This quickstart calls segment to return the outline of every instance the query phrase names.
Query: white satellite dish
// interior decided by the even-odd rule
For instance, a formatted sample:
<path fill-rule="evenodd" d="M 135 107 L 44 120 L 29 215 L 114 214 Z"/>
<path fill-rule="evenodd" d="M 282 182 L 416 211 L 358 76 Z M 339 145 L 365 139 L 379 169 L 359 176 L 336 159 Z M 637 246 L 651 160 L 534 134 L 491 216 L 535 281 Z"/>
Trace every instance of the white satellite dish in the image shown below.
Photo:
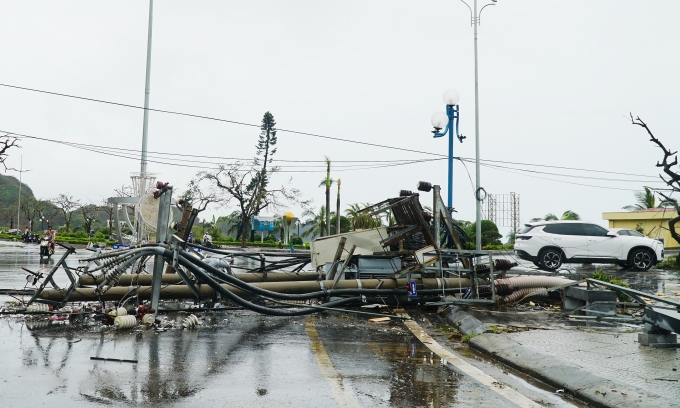
<path fill-rule="evenodd" d="M 156 231 L 158 219 L 159 205 L 159 200 L 154 198 L 152 190 L 144 194 L 141 198 L 138 205 L 138 213 L 140 218 L 147 230 Z M 172 209 L 170 209 L 168 217 L 168 225 L 171 225 L 172 221 Z"/>

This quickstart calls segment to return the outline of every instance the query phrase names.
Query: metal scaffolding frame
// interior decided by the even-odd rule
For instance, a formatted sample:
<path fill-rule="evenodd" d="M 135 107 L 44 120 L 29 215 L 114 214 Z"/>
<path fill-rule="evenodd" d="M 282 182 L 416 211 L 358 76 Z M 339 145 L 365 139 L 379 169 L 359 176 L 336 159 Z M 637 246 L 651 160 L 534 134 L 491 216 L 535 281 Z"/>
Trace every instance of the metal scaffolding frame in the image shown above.
<path fill-rule="evenodd" d="M 520 195 L 513 192 L 507 194 L 503 194 L 495 195 L 489 194 L 482 205 L 483 207 L 483 219 L 493 221 L 498 227 L 509 227 L 513 228 L 513 232 L 518 232 L 520 225 Z"/>

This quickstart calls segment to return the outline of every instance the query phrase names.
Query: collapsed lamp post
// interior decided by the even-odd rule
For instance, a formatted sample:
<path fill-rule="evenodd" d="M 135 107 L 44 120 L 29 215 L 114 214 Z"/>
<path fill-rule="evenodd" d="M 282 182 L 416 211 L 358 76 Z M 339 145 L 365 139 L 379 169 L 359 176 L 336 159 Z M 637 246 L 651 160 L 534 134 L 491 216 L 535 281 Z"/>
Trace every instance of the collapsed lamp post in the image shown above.
<path fill-rule="evenodd" d="M 453 89 L 448 89 L 443 96 L 443 100 L 446 105 L 446 113 L 440 111 L 433 114 L 431 120 L 432 126 L 436 129 L 432 132 L 435 138 L 444 136 L 448 133 L 449 137 L 448 160 L 448 179 L 447 204 L 449 208 L 452 208 L 453 187 L 453 155 L 454 133 L 454 126 L 456 135 L 461 143 L 465 137 L 459 134 L 458 130 L 459 118 L 459 108 L 458 103 L 460 96 L 458 92 Z"/>

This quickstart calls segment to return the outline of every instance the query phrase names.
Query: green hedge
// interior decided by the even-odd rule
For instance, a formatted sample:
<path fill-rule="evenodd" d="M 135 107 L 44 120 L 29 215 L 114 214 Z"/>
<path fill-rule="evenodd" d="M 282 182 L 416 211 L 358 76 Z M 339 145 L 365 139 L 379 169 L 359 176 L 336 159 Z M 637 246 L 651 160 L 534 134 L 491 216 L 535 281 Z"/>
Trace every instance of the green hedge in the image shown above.
<path fill-rule="evenodd" d="M 488 245 L 481 248 L 484 250 L 512 250 L 514 249 L 514 245 Z"/>
<path fill-rule="evenodd" d="M 81 244 L 86 245 L 91 242 L 96 243 L 103 242 L 110 246 L 117 242 L 96 237 L 91 239 L 87 238 L 82 238 L 74 236 L 65 236 L 61 234 L 58 234 L 56 240 L 60 242 L 72 244 Z M 270 242 L 267 241 L 263 242 L 246 242 L 246 246 L 253 247 L 263 247 L 278 248 L 278 242 Z M 212 242 L 216 245 L 225 245 L 240 246 L 241 242 L 234 240 L 221 240 L 217 239 Z M 20 241 L 22 237 L 21 235 L 0 234 L 0 240 L 16 241 Z M 294 248 L 301 249 L 309 249 L 309 243 L 305 243 L 304 245 L 295 245 Z M 290 247 L 289 245 L 284 245 L 283 248 L 286 249 Z M 200 245 L 200 241 L 196 243 Z"/>
<path fill-rule="evenodd" d="M 273 242 L 269 241 L 259 242 L 246 242 L 246 246 L 251 247 L 263 247 L 278 248 L 279 246 L 278 242 Z M 242 241 L 228 240 L 221 240 L 217 239 L 213 240 L 213 244 L 218 245 L 223 245 L 240 246 Z M 294 248 L 303 249 L 308 249 L 309 247 L 308 243 L 305 245 L 294 245 Z M 283 245 L 282 248 L 289 248 L 289 245 Z M 200 245 L 200 241 L 196 243 Z"/>
<path fill-rule="evenodd" d="M 0 234 L 0 239 L 7 240 L 20 240 L 22 239 L 22 235 L 3 234 Z"/>

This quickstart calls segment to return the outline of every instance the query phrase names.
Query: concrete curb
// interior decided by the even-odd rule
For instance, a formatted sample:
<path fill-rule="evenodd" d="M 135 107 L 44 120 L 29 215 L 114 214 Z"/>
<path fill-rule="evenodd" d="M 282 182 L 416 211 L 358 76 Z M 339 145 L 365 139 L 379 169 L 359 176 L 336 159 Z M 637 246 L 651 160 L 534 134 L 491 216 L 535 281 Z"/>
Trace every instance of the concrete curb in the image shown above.
<path fill-rule="evenodd" d="M 479 320 L 475 318 L 459 307 L 452 307 L 451 310 L 442 315 L 448 320 L 464 335 L 468 335 L 472 334 L 477 335 L 484 333 L 489 333 L 493 331 Z"/>
<path fill-rule="evenodd" d="M 469 343 L 471 348 L 489 357 L 558 389 L 562 389 L 574 395 L 577 399 L 597 407 L 625 407 L 634 406 L 657 407 L 668 407 L 677 406 L 672 402 L 661 401 L 662 397 L 630 385 L 616 382 L 615 379 L 609 379 L 594 374 L 559 358 L 559 350 L 553 355 L 542 353 L 502 335 L 492 334 L 485 334 L 474 337 Z"/>

